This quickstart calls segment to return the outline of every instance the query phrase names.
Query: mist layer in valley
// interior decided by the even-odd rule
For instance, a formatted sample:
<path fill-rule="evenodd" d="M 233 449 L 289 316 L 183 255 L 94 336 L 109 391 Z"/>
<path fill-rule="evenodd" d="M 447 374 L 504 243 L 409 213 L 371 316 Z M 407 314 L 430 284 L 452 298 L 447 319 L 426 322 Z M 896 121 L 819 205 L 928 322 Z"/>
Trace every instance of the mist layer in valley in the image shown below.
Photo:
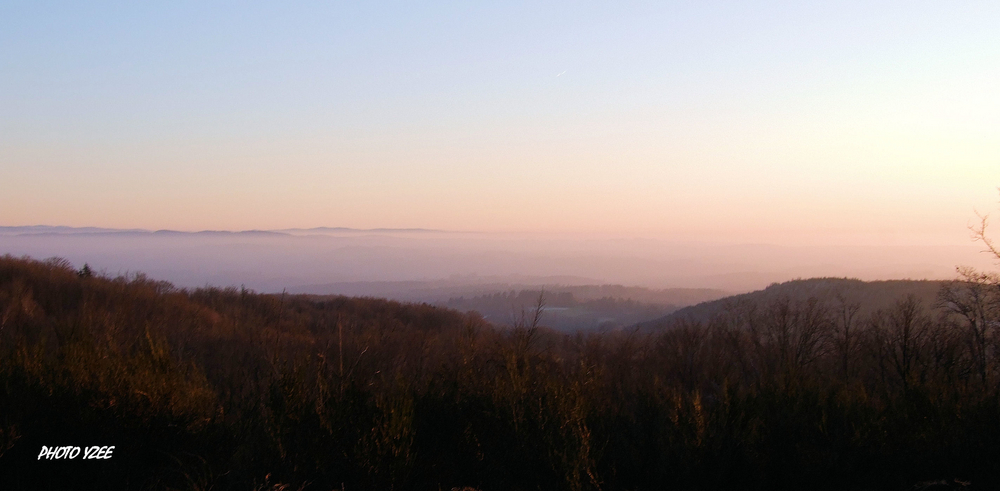
<path fill-rule="evenodd" d="M 848 277 L 866 280 L 953 278 L 956 264 L 990 269 L 990 259 L 973 243 L 964 246 L 783 246 L 760 244 L 717 244 L 622 238 L 455 232 L 415 229 L 364 229 L 328 228 L 230 232 L 220 231 L 187 232 L 34 226 L 30 227 L 0 227 L 0 253 L 37 258 L 62 257 L 79 267 L 86 263 L 96 272 L 112 276 L 140 272 L 183 288 L 241 286 L 255 291 L 378 297 L 410 302 L 425 302 L 467 311 L 476 310 L 498 324 L 514 322 L 521 311 L 531 308 L 539 293 L 545 291 L 547 323 L 561 329 L 615 328 L 662 317 L 681 308 L 797 278 L 820 277 Z"/>

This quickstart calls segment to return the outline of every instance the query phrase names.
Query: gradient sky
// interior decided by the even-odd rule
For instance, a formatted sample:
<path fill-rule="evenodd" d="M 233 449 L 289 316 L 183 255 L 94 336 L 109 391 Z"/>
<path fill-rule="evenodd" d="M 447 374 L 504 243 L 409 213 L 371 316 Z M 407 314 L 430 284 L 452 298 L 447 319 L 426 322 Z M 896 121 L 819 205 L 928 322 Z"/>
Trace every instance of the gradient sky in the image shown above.
<path fill-rule="evenodd" d="M 997 210 L 1000 161 L 1000 2 L 953 1 L 719 2 L 351 2 L 262 2 L 0 2 L 0 225 L 58 225 L 187 230 L 229 230 L 327 226 L 584 233 L 730 241 L 882 243 L 969 243 L 966 227 L 979 211 Z"/>

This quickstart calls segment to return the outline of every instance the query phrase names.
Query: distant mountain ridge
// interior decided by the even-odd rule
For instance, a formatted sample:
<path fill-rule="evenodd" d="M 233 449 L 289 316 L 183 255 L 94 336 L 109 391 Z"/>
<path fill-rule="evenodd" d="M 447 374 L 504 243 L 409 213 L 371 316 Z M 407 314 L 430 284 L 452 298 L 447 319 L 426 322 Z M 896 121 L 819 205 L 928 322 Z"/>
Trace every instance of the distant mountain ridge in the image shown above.
<path fill-rule="evenodd" d="M 34 235 L 51 234 L 58 235 L 81 234 L 153 234 L 206 235 L 214 234 L 223 235 L 234 235 L 238 234 L 253 235 L 263 235 L 267 234 L 291 236 L 307 234 L 319 234 L 342 233 L 347 234 L 370 233 L 450 233 L 450 231 L 418 228 L 387 228 L 359 229 L 344 227 L 330 227 L 296 228 L 269 230 L 261 230 L 257 229 L 232 231 L 220 230 L 182 231 L 166 229 L 155 230 L 139 229 L 124 229 L 93 227 L 81 227 L 38 225 L 31 226 L 0 226 L 0 235 Z"/>
<path fill-rule="evenodd" d="M 414 228 L 383 228 L 359 229 L 344 227 L 314 227 L 312 228 L 291 228 L 274 230 L 274 232 L 284 233 L 292 235 L 309 234 L 349 233 L 423 233 L 440 234 L 455 233 L 451 231 L 436 229 Z"/>
<path fill-rule="evenodd" d="M 672 323 L 682 320 L 701 322 L 707 322 L 727 309 L 740 303 L 764 303 L 783 298 L 795 301 L 805 301 L 813 297 L 832 307 L 840 303 L 840 299 L 850 304 L 858 304 L 860 308 L 859 314 L 866 316 L 877 310 L 890 308 L 900 299 L 913 294 L 927 309 L 933 309 L 937 301 L 939 290 L 950 281 L 942 280 L 896 280 L 868 281 L 846 278 L 809 278 L 771 284 L 765 289 L 704 302 L 679 309 L 661 318 L 637 324 L 640 329 L 656 330 L 669 327 Z"/>
<path fill-rule="evenodd" d="M 95 227 L 77 227 L 61 226 L 36 225 L 32 226 L 0 226 L 0 235 L 17 235 L 40 234 L 97 234 L 120 233 L 150 233 L 150 231 L 141 229 L 118 229 Z"/>

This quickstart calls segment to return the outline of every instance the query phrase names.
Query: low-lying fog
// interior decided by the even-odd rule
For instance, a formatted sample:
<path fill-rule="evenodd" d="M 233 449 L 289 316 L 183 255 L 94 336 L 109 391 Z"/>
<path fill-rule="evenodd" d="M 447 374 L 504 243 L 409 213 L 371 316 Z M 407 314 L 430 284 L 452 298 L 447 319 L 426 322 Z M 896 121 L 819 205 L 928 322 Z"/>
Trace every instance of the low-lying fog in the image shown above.
<path fill-rule="evenodd" d="M 38 259 L 59 256 L 79 267 L 87 262 L 93 270 L 111 275 L 138 272 L 185 287 L 242 285 L 261 292 L 334 293 L 383 296 L 406 300 L 431 300 L 429 290 L 438 290 L 437 297 L 446 297 L 450 287 L 476 285 L 558 285 L 617 284 L 661 288 L 710 288 L 739 293 L 761 288 L 773 282 L 816 276 L 854 277 L 862 279 L 953 279 L 957 264 L 992 269 L 989 255 L 979 253 L 982 247 L 972 242 L 964 246 L 785 246 L 761 244 L 719 244 L 640 239 L 605 239 L 558 236 L 444 232 L 417 230 L 369 230 L 327 229 L 233 232 L 183 232 L 54 227 L 0 227 L 0 254 L 27 255 Z"/>

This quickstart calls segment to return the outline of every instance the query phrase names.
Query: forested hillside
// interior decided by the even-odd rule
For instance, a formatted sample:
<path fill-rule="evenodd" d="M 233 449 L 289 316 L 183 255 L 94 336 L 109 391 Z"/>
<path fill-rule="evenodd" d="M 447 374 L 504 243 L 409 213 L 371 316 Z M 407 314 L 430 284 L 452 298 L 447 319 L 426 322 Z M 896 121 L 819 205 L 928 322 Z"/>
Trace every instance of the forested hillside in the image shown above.
<path fill-rule="evenodd" d="M 915 280 L 866 281 L 844 278 L 810 278 L 772 284 L 765 289 L 708 301 L 678 309 L 662 318 L 641 323 L 643 329 L 654 329 L 668 327 L 678 320 L 705 322 L 745 305 L 766 303 L 781 299 L 805 301 L 811 298 L 816 299 L 829 308 L 835 308 L 845 305 L 856 305 L 861 315 L 866 316 L 877 310 L 891 308 L 897 300 L 912 295 L 925 306 L 933 309 L 940 306 L 939 297 L 942 288 L 951 283 L 947 281 Z"/>
<path fill-rule="evenodd" d="M 932 314 L 917 296 L 903 297 L 869 314 L 827 307 L 813 297 L 768 299 L 706 322 L 687 321 L 655 333 L 562 334 L 540 327 L 545 321 L 529 312 L 511 328 L 496 328 L 478 317 L 436 307 L 365 299 L 265 295 L 234 289 L 179 290 L 141 275 L 106 279 L 58 260 L 42 261 L 0 257 L 0 475 L 3 489 L 254 489 L 433 490 L 467 486 L 480 490 L 843 489 L 905 490 L 939 481 L 968 489 L 990 489 L 1000 481 L 1000 368 L 996 285 L 982 278 L 952 284 L 947 297 L 948 314 Z M 42 445 L 115 445 L 113 458 L 98 461 L 37 459 Z"/>

